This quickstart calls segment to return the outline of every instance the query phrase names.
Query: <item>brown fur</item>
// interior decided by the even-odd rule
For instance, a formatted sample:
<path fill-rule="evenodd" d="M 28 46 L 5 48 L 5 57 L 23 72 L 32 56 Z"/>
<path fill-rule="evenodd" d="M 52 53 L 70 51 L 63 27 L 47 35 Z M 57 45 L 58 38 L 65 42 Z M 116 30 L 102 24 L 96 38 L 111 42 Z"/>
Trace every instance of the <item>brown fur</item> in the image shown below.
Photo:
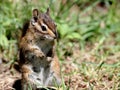
<path fill-rule="evenodd" d="M 39 86 L 44 86 L 46 87 L 51 86 L 55 86 L 55 82 L 58 87 L 61 83 L 60 68 L 60 67 L 58 59 L 55 52 L 55 39 L 57 36 L 56 25 L 55 25 L 53 20 L 52 20 L 49 15 L 49 11 L 48 9 L 46 13 L 38 13 L 40 12 L 36 9 L 34 9 L 33 12 L 33 16 L 28 25 L 27 31 L 26 29 L 24 33 L 22 36 L 20 43 L 20 62 L 19 64 L 21 68 L 22 76 L 22 89 L 24 90 L 28 90 L 28 88 L 29 84 L 30 84 L 33 90 L 34 90 Z M 39 85 L 36 84 L 38 83 Z"/>

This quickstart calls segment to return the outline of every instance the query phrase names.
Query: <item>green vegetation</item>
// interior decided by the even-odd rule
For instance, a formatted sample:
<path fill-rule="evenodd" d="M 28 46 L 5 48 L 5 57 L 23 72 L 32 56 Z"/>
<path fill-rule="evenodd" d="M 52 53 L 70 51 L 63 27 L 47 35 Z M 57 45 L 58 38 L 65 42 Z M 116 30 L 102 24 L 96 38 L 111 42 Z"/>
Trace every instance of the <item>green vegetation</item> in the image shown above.
<path fill-rule="evenodd" d="M 15 63 L 18 59 L 18 43 L 20 38 L 22 26 L 26 20 L 30 19 L 31 17 L 31 12 L 33 8 L 37 8 L 42 12 L 46 11 L 46 8 L 50 7 L 50 13 L 52 17 L 55 21 L 56 22 L 59 34 L 59 39 L 57 45 L 57 53 L 59 57 L 61 64 L 61 69 L 65 83 L 63 82 L 62 88 L 65 90 L 75 90 L 82 89 L 87 90 L 85 89 L 96 90 L 119 90 L 120 88 L 120 5 L 120 1 L 118 0 L 32 0 L 1 0 L 0 3 L 0 58 L 1 58 L 9 65 Z"/>

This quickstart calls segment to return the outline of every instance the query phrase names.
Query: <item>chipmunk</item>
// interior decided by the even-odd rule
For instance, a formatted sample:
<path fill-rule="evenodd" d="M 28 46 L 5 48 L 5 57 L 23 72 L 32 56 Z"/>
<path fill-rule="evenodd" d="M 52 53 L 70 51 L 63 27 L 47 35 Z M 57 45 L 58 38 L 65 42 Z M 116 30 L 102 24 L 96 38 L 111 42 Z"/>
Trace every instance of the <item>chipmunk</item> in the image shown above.
<path fill-rule="evenodd" d="M 44 87 L 49 87 L 58 85 L 59 87 L 61 84 L 61 80 L 60 67 L 59 62 L 57 56 L 55 52 L 55 40 L 57 37 L 56 25 L 52 19 L 51 18 L 49 12 L 49 7 L 45 13 L 41 13 L 37 10 L 39 9 L 34 9 L 32 13 L 32 17 L 30 21 L 29 22 L 28 27 L 26 31 L 22 37 L 20 43 L 20 58 L 19 65 L 21 69 L 22 75 L 22 90 L 28 90 L 29 86 L 30 87 L 34 90 L 43 86 Z"/>

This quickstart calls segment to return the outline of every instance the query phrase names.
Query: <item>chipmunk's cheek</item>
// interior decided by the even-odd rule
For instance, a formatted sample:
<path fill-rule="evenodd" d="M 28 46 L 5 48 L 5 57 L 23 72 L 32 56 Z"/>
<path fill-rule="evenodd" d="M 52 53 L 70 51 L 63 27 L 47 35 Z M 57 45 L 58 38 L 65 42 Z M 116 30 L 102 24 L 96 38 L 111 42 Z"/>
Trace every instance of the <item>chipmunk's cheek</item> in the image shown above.
<path fill-rule="evenodd" d="M 45 35 L 45 38 L 49 40 L 54 40 L 54 38 L 49 35 Z"/>

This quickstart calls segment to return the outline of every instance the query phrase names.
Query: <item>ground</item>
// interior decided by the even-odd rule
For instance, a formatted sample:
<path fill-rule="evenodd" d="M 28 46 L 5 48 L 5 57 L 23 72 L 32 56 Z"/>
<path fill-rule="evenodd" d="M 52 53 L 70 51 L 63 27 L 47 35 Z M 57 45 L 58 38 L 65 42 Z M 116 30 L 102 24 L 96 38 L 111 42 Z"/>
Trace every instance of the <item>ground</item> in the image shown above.
<path fill-rule="evenodd" d="M 58 42 L 56 46 L 57 54 L 58 55 L 61 67 L 61 71 L 63 82 L 62 86 L 59 90 L 120 90 L 120 24 L 120 3 L 119 5 L 120 0 L 75 0 L 75 2 L 67 0 L 59 0 L 60 1 L 58 4 L 58 0 L 48 0 L 50 4 L 52 3 L 52 6 L 50 6 L 52 18 L 55 20 L 59 34 L 59 38 Z M 1 19 L 0 20 L 1 27 L 0 25 L 0 90 L 11 90 L 14 82 L 21 78 L 21 73 L 14 69 L 14 64 L 16 64 L 18 60 L 18 46 L 21 30 L 23 23 L 23 21 L 31 17 L 31 7 L 36 9 L 37 5 L 43 7 L 40 7 L 41 11 L 46 11 L 44 10 L 48 7 L 48 3 L 46 3 L 46 0 L 11 0 L 4 2 L 2 2 L 6 0 L 1 0 L 0 2 L 1 8 L 0 6 L 0 10 L 4 12 L 0 12 Z M 32 3 L 28 3 L 31 1 Z"/>
<path fill-rule="evenodd" d="M 120 86 L 120 82 L 119 84 L 120 79 L 119 74 L 120 68 L 120 64 L 119 60 L 120 56 L 119 57 L 120 52 L 112 53 L 114 54 L 110 53 L 108 56 L 102 57 L 101 58 L 100 53 L 102 56 L 104 52 L 102 50 L 97 52 L 99 53 L 97 56 L 94 50 L 95 47 L 97 47 L 97 45 L 94 46 L 94 44 L 90 49 L 90 46 L 88 45 L 86 45 L 86 50 L 80 51 L 78 48 L 80 47 L 76 44 L 75 44 L 73 49 L 74 51 L 72 55 L 70 56 L 64 57 L 64 60 L 59 62 L 61 62 L 61 68 L 62 76 L 64 81 L 61 89 L 64 90 L 86 90 L 90 89 L 95 90 L 119 90 Z M 1 90 L 11 90 L 12 88 L 12 86 L 15 80 L 20 79 L 21 74 L 13 68 L 8 64 L 1 63 L 0 68 L 1 68 L 0 73 L 0 86 Z"/>

